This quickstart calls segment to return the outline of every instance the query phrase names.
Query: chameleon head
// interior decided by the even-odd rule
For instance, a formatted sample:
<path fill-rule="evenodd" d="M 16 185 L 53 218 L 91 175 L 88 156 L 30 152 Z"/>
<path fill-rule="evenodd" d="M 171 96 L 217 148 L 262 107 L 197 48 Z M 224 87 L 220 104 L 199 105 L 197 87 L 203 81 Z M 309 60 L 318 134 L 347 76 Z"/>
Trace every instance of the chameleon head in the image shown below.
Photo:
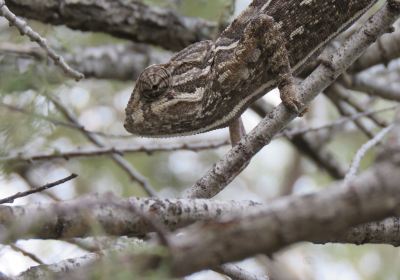
<path fill-rule="evenodd" d="M 193 120 L 199 109 L 199 101 L 201 104 L 201 99 L 196 93 L 190 94 L 184 91 L 178 91 L 179 87 L 175 87 L 173 78 L 167 64 L 151 65 L 143 71 L 137 80 L 129 101 L 125 110 L 126 116 L 124 126 L 126 130 L 133 134 L 151 137 L 165 137 L 191 134 Z"/>

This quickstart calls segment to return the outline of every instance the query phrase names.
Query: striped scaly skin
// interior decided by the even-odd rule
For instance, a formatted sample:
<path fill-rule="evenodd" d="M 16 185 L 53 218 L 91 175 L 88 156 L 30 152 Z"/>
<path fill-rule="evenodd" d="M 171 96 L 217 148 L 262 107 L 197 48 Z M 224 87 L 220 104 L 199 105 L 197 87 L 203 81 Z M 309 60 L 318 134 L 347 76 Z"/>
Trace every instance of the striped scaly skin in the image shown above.
<path fill-rule="evenodd" d="M 168 63 L 150 66 L 144 70 L 138 79 L 126 109 L 125 129 L 134 134 L 151 137 L 166 137 L 195 134 L 228 126 L 235 119 L 254 101 L 276 86 L 280 89 L 282 102 L 290 109 L 296 111 L 300 105 L 295 96 L 292 73 L 299 73 L 306 64 L 319 53 L 329 41 L 344 30 L 368 10 L 378 0 L 254 0 L 246 10 L 228 26 L 216 41 L 202 41 L 191 45 L 176 54 Z"/>

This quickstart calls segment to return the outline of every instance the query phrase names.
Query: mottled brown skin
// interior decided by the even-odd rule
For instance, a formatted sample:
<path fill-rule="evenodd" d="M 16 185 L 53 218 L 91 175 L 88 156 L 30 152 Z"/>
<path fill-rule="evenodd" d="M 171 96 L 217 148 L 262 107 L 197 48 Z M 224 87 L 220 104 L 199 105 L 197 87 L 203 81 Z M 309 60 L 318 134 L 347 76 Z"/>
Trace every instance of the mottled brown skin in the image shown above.
<path fill-rule="evenodd" d="M 297 73 L 306 65 L 310 58 L 315 57 L 329 41 L 362 15 L 377 0 L 289 0 L 285 1 L 273 0 L 254 0 L 251 4 L 220 36 L 215 43 L 211 41 L 203 41 L 189 46 L 178 53 L 166 64 L 154 65 L 146 68 L 138 79 L 126 109 L 125 127 L 130 133 L 153 137 L 164 137 L 199 133 L 227 126 L 235 119 L 254 101 L 278 85 L 283 103 L 293 111 L 297 111 L 300 105 L 296 98 L 292 72 Z"/>

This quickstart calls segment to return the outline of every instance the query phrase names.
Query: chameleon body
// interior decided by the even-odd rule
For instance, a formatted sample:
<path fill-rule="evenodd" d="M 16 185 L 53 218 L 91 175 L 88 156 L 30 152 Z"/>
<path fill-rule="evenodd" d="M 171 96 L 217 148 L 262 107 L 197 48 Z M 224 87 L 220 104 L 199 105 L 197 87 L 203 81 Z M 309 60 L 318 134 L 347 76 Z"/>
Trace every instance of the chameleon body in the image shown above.
<path fill-rule="evenodd" d="M 125 129 L 134 134 L 152 137 L 164 137 L 195 134 L 227 126 L 240 115 L 250 104 L 278 85 L 283 103 L 290 109 L 295 110 L 300 106 L 294 95 L 292 73 L 299 73 L 307 63 L 318 55 L 327 43 L 350 25 L 369 9 L 378 0 L 254 0 L 221 34 L 216 41 L 203 41 L 190 45 L 172 57 L 168 63 L 150 66 L 144 70 L 138 79 L 126 109 Z"/>

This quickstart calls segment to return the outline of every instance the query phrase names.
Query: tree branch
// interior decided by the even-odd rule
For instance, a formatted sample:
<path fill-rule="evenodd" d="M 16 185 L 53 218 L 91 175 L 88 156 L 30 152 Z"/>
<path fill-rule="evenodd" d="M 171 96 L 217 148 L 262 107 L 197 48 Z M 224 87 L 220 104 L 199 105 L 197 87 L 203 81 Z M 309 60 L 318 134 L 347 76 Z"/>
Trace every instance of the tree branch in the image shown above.
<path fill-rule="evenodd" d="M 226 275 L 230 277 L 231 279 L 236 280 L 268 280 L 270 279 L 266 276 L 262 275 L 257 275 L 250 273 L 236 265 L 232 264 L 225 264 L 213 270 Z"/>
<path fill-rule="evenodd" d="M 157 45 L 170 50 L 179 50 L 190 44 L 201 40 L 210 39 L 217 31 L 217 25 L 204 20 L 180 16 L 170 10 L 150 7 L 137 1 L 107 0 L 94 1 L 88 0 L 63 1 L 55 0 L 38 0 L 34 1 L 16 0 L 6 0 L 7 4 L 17 15 L 55 25 L 65 25 L 73 29 L 85 31 L 96 31 L 108 33 L 114 36 L 131 40 L 131 41 L 147 43 Z"/>
<path fill-rule="evenodd" d="M 344 179 L 345 184 L 351 181 L 356 175 L 361 163 L 361 161 L 365 155 L 370 149 L 379 144 L 386 135 L 393 127 L 393 125 L 389 125 L 389 126 L 383 129 L 377 134 L 376 133 L 375 137 L 364 144 L 361 147 L 357 152 L 353 159 L 350 167 Z"/>
<path fill-rule="evenodd" d="M 101 255 L 96 253 L 89 253 L 77 258 L 67 259 L 57 263 L 48 265 L 42 265 L 34 266 L 25 271 L 16 277 L 11 279 L 16 280 L 26 280 L 41 279 L 45 280 L 56 279 L 61 279 L 59 278 L 55 278 L 56 274 L 60 276 L 69 272 L 72 272 L 81 268 L 89 265 L 101 259 Z"/>
<path fill-rule="evenodd" d="M 119 236 L 126 235 L 142 236 L 152 231 L 152 226 L 133 210 L 138 209 L 169 230 L 173 230 L 201 220 L 208 220 L 230 215 L 238 215 L 250 208 L 261 205 L 250 201 L 239 202 L 231 201 L 222 201 L 174 199 L 141 198 L 119 199 L 111 194 L 88 196 L 69 201 L 57 203 L 19 206 L 0 206 L 0 224 L 8 229 L 0 232 L 0 242 L 4 243 L 30 237 L 46 239 L 60 239 L 89 236 L 93 233 L 92 229 L 95 224 L 102 229 L 103 234 Z"/>
<path fill-rule="evenodd" d="M 321 168 L 327 172 L 332 178 L 336 179 L 340 179 L 344 178 L 345 174 L 345 168 L 341 166 L 332 154 L 325 149 L 321 148 L 319 144 L 315 142 L 315 135 L 305 135 L 306 133 L 314 131 L 318 131 L 319 129 L 315 130 L 311 128 L 295 129 L 289 125 L 284 131 L 276 135 L 275 137 L 284 137 L 288 139 L 299 152 L 305 156 L 310 159 L 315 163 L 317 167 Z M 272 111 L 267 109 L 262 99 L 261 99 L 252 104 L 252 109 L 262 118 L 268 115 L 269 112 Z M 327 127 L 323 128 L 321 125 L 321 129 L 325 129 Z M 335 126 L 335 123 L 330 124 Z"/>
<path fill-rule="evenodd" d="M 113 258 L 117 254 L 128 249 L 131 251 L 143 247 L 143 243 L 141 240 L 130 238 L 121 238 L 123 240 L 117 244 L 111 248 L 103 249 L 95 253 L 89 253 L 77 258 L 67 259 L 57 263 L 46 265 L 40 265 L 32 267 L 18 275 L 18 276 L 12 279 L 15 280 L 52 279 L 70 280 L 87 279 L 84 274 L 79 274 L 83 269 L 89 267 L 97 262 L 102 260 L 108 257 Z"/>
<path fill-rule="evenodd" d="M 323 240 L 315 240 L 312 242 L 319 243 L 348 243 L 360 245 L 363 244 L 388 244 L 392 245 L 396 247 L 400 246 L 400 217 L 391 217 L 380 221 L 367 223 L 354 227 L 342 234 L 336 236 L 332 236 L 327 238 Z"/>
<path fill-rule="evenodd" d="M 338 83 L 335 83 L 330 86 L 325 91 L 326 95 L 334 105 L 339 113 L 339 114 L 343 116 L 348 117 L 352 115 L 356 112 L 354 108 L 353 108 L 347 103 L 343 100 L 340 97 L 338 93 L 342 88 Z M 353 121 L 354 124 L 366 137 L 370 139 L 374 138 L 374 133 L 369 126 L 366 125 L 364 121 L 360 119 L 357 119 Z"/>
<path fill-rule="evenodd" d="M 382 162 L 352 181 L 349 188 L 339 187 L 332 188 L 316 193 L 295 197 L 295 196 L 274 201 L 262 210 L 258 209 L 256 214 L 249 212 L 240 217 L 214 222 L 192 225 L 177 232 L 169 238 L 173 247 L 173 270 L 175 275 L 184 275 L 227 262 L 237 261 L 260 253 L 271 254 L 288 245 L 301 241 L 322 240 L 330 236 L 342 233 L 351 226 L 400 214 L 400 194 L 398 190 L 398 183 L 400 179 L 399 167 L 393 163 Z M 249 242 L 249 240 L 257 240 L 257 242 Z"/>
<path fill-rule="evenodd" d="M 95 217 L 106 233 L 119 235 L 152 231 L 150 226 L 134 212 L 130 203 L 135 203 L 136 207 L 167 227 L 172 229 L 203 220 L 208 222 L 195 224 L 182 229 L 169 236 L 171 247 L 171 259 L 175 275 L 185 275 L 206 268 L 211 268 L 223 263 L 239 260 L 260 253 L 272 254 L 285 246 L 300 241 L 331 242 L 351 242 L 362 243 L 383 241 L 388 244 L 399 244 L 398 223 L 399 218 L 393 218 L 356 227 L 346 231 L 351 226 L 400 214 L 400 194 L 397 189 L 400 176 L 397 165 L 389 160 L 377 164 L 351 182 L 349 187 L 334 187 L 312 194 L 282 198 L 265 205 L 255 204 L 251 202 L 222 202 L 206 200 L 168 200 L 139 198 L 127 200 L 120 200 L 110 196 L 103 196 L 101 200 L 94 197 L 87 197 L 73 201 L 43 205 L 32 205 L 8 207 L 0 207 L 0 218 L 3 228 L 8 228 L 7 232 L 3 231 L 1 243 L 25 236 L 52 238 L 63 238 L 90 232 L 91 219 Z M 248 242 L 248 240 L 257 240 L 257 242 Z M 369 235 L 372 231 L 376 233 Z"/>
<path fill-rule="evenodd" d="M 391 34 L 383 35 L 376 43 L 372 44 L 360 58 L 356 60 L 354 64 L 348 70 L 354 73 L 355 72 L 359 72 L 364 70 L 368 68 L 382 63 L 386 65 L 392 60 L 400 57 L 400 30 L 398 30 Z"/>
<path fill-rule="evenodd" d="M 75 174 L 71 174 L 71 175 L 64 178 L 51 183 L 49 183 L 37 188 L 31 189 L 27 191 L 23 192 L 19 192 L 9 197 L 2 199 L 0 199 L 0 204 L 9 203 L 13 203 L 15 199 L 25 197 L 32 194 L 40 192 L 59 185 L 71 180 L 79 176 Z"/>
<path fill-rule="evenodd" d="M 384 83 L 375 79 L 361 77 L 359 76 L 355 76 L 349 85 L 351 89 L 363 92 L 375 96 L 385 99 L 400 102 L 400 91 L 399 87 L 393 84 L 388 83 Z"/>
<path fill-rule="evenodd" d="M 21 239 L 33 238 L 46 239 L 67 239 L 94 235 L 93 226 L 102 228 L 101 232 L 97 231 L 97 234 L 105 234 L 113 236 L 142 236 L 153 231 L 152 226 L 132 208 L 132 204 L 143 213 L 167 229 L 171 231 L 181 228 L 196 222 L 229 219 L 229 217 L 241 217 L 247 213 L 260 214 L 270 206 L 249 201 L 213 201 L 201 199 L 190 200 L 186 199 L 129 198 L 125 199 L 118 198 L 109 193 L 102 195 L 90 195 L 69 201 L 42 204 L 18 206 L 0 206 L 0 227 L 7 227 L 7 231 L 1 229 L 0 242 L 5 243 Z M 355 243 L 378 243 L 391 244 L 395 246 L 400 243 L 400 235 L 396 234 L 399 230 L 399 224 L 400 218 L 394 217 L 383 221 L 370 223 L 355 227 L 344 234 L 332 236 L 317 240 L 317 243 L 326 242 Z"/>

